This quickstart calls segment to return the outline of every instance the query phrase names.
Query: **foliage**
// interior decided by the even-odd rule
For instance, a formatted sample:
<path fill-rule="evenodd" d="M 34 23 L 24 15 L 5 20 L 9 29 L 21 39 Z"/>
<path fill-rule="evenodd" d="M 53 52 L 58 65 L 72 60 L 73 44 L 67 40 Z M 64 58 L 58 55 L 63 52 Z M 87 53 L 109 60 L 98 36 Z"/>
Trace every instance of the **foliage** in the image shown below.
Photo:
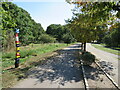
<path fill-rule="evenodd" d="M 116 24 L 119 26 L 116 28 L 112 29 L 112 31 L 111 31 L 106 35 L 105 36 L 103 39 L 103 42 L 108 46 L 117 47 L 115 46 L 119 47 L 120 45 L 120 24 Z"/>
<path fill-rule="evenodd" d="M 45 33 L 40 23 L 36 23 L 31 17 L 29 13 L 25 10 L 19 7 L 15 4 L 14 4 L 11 2 L 2 2 L 2 8 L 1 6 L 2 10 L 1 8 L 2 12 L 2 43 L 3 41 L 2 45 L 4 49 L 10 49 L 14 47 L 15 45 L 14 40 L 15 42 L 15 30 L 18 29 L 20 30 L 19 37 L 22 45 L 27 45 L 31 43 L 39 43 L 37 42 L 40 35 Z"/>
<path fill-rule="evenodd" d="M 95 56 L 89 52 L 84 52 L 84 55 L 83 53 L 81 57 L 82 59 L 84 64 L 88 64 L 88 65 L 92 64 L 95 60 Z"/>
<path fill-rule="evenodd" d="M 103 38 L 103 42 L 108 46 L 111 46 L 112 42 L 112 40 L 110 36 L 111 35 L 107 35 Z"/>
<path fill-rule="evenodd" d="M 74 15 L 70 21 L 70 19 L 66 20 L 67 24 L 68 27 L 70 28 L 71 32 L 77 40 L 77 41 L 81 41 L 80 42 L 84 43 L 84 50 L 86 50 L 85 47 L 86 46 L 86 42 L 91 42 L 95 40 L 99 40 L 97 41 L 101 42 L 101 39 L 100 38 L 104 36 L 104 34 L 107 29 L 107 25 L 109 24 L 113 24 L 116 18 L 116 15 L 112 13 L 116 12 L 115 11 L 113 8 L 116 4 L 118 2 L 82 2 L 78 0 L 79 1 L 74 0 L 70 1 L 72 0 L 66 0 L 67 2 L 71 4 L 75 4 L 76 5 L 74 9 L 73 8 L 73 13 Z"/>
<path fill-rule="evenodd" d="M 56 41 L 56 39 L 46 34 L 42 34 L 39 38 L 40 43 L 55 43 Z"/>
<path fill-rule="evenodd" d="M 59 24 L 52 24 L 48 26 L 46 32 L 48 34 L 54 37 L 54 39 L 55 37 L 58 42 L 70 43 L 75 41 L 75 40 L 71 34 L 70 33 L 69 29 L 65 26 L 63 26 Z M 68 40 L 70 41 L 67 41 Z"/>
<path fill-rule="evenodd" d="M 20 53 L 20 58 L 26 58 L 24 57 L 29 56 L 28 53 L 29 53 L 28 50 L 22 50 Z"/>
<path fill-rule="evenodd" d="M 23 58 L 24 58 L 28 56 L 37 56 L 36 51 L 37 50 L 22 50 L 20 53 L 20 57 Z"/>
<path fill-rule="evenodd" d="M 74 42 L 75 40 L 71 34 L 64 34 L 62 38 L 62 40 L 65 41 L 63 42 L 68 44 Z"/>

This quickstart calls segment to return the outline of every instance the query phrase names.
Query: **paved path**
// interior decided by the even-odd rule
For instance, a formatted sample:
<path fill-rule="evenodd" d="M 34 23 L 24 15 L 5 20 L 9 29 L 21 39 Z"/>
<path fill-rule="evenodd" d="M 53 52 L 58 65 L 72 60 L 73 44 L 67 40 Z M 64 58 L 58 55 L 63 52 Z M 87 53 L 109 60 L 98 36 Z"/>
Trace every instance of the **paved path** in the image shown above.
<path fill-rule="evenodd" d="M 94 48 L 90 43 L 87 43 L 87 51 L 88 51 L 95 55 L 97 58 L 98 59 L 100 60 L 100 63 L 110 75 L 114 80 L 116 83 L 120 84 L 119 80 L 120 82 L 120 80 L 117 79 L 120 79 L 120 75 L 118 75 L 118 71 L 120 70 L 120 60 L 118 60 L 118 56 L 104 51 Z M 107 71 L 108 70 L 110 71 Z"/>
<path fill-rule="evenodd" d="M 78 62 L 79 62 L 77 58 L 78 56 L 77 52 L 78 50 L 78 44 L 71 46 L 60 51 L 60 55 L 56 56 L 52 58 L 48 59 L 46 63 L 42 65 L 40 65 L 36 67 L 30 71 L 29 70 L 28 77 L 28 78 L 23 81 L 19 82 L 18 84 L 13 87 L 14 88 L 84 88 L 83 81 L 83 79 L 81 69 L 79 66 Z"/>

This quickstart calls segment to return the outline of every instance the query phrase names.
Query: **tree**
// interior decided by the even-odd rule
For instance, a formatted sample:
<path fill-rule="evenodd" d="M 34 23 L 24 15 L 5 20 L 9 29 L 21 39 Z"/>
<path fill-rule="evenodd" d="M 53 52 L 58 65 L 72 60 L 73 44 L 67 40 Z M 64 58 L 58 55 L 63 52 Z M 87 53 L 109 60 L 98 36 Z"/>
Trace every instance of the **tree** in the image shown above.
<path fill-rule="evenodd" d="M 70 43 L 75 41 L 75 40 L 71 34 L 70 33 L 69 29 L 65 26 L 63 26 L 59 24 L 52 24 L 48 26 L 46 32 L 48 34 L 54 37 L 54 39 L 55 37 L 58 42 Z M 68 40 L 70 41 L 67 41 Z"/>
<path fill-rule="evenodd" d="M 65 41 L 63 42 L 68 44 L 74 42 L 75 40 L 71 34 L 69 33 L 65 34 L 64 34 L 62 38 L 62 40 Z"/>
<path fill-rule="evenodd" d="M 14 33 L 16 29 L 19 29 L 20 30 L 19 37 L 22 45 L 27 45 L 31 43 L 37 43 L 39 42 L 38 39 L 40 36 L 40 35 L 45 33 L 45 32 L 42 27 L 40 23 L 36 23 L 31 17 L 29 13 L 25 10 L 19 7 L 15 4 L 14 4 L 11 2 L 4 2 L 0 3 L 2 4 L 1 11 L 2 9 L 2 38 L 3 42 L 2 45 L 4 48 L 5 50 L 8 46 L 10 48 L 14 47 L 14 43 L 12 42 L 16 41 L 13 39 L 15 39 L 14 34 L 16 33 Z M 10 42 L 9 36 L 10 37 L 12 38 Z"/>
<path fill-rule="evenodd" d="M 43 34 L 37 39 L 41 42 L 39 43 L 55 43 L 56 41 L 56 39 L 51 36 L 50 36 L 47 34 Z"/>
<path fill-rule="evenodd" d="M 16 26 L 15 21 L 11 16 L 11 13 L 9 11 L 9 5 L 5 2 L 1 2 L 2 7 L 1 8 L 2 14 L 1 12 L 2 18 L 2 22 L 1 20 L 2 24 L 1 23 L 2 27 L 1 25 L 2 32 L 1 30 L 2 34 L 2 45 L 3 49 L 7 49 L 8 50 L 12 48 L 13 46 L 14 48 L 14 36 L 13 27 L 15 27 Z"/>
<path fill-rule="evenodd" d="M 107 33 L 103 39 L 103 41 L 107 46 L 112 47 L 119 47 L 120 45 L 120 23 L 116 23 L 115 25 L 111 26 L 112 28 L 111 27 L 109 33 Z M 117 27 L 112 27 L 115 26 Z M 112 30 L 111 31 L 111 29 L 112 29 Z"/>
<path fill-rule="evenodd" d="M 72 19 L 67 21 L 68 25 L 71 29 L 72 34 L 74 34 L 74 35 L 77 40 L 78 41 L 82 42 L 84 46 L 84 51 L 86 51 L 86 42 L 90 42 L 94 40 L 97 40 L 99 37 L 101 31 L 98 27 L 106 26 L 104 27 L 106 27 L 108 23 L 110 24 L 112 24 L 108 22 L 115 20 L 113 19 L 115 19 L 115 15 L 114 15 L 111 13 L 113 9 L 113 7 L 115 4 L 115 2 L 84 2 L 76 1 L 76 0 L 72 2 L 70 1 L 72 0 L 67 0 L 68 3 L 75 4 L 77 5 L 73 12 L 74 16 L 73 15 Z"/>
<path fill-rule="evenodd" d="M 86 51 L 86 42 L 90 42 L 98 39 L 98 35 L 102 32 L 102 30 L 98 30 L 100 26 L 98 26 L 95 24 L 91 22 L 88 23 L 87 20 L 89 18 L 84 18 L 87 16 L 83 14 L 80 14 L 79 16 L 72 18 L 73 19 L 67 22 L 69 24 L 67 26 L 72 29 L 70 29 L 71 31 L 71 32 L 73 35 L 77 40 L 77 41 L 81 42 L 84 46 L 83 45 L 84 49 L 83 47 L 84 51 Z"/>

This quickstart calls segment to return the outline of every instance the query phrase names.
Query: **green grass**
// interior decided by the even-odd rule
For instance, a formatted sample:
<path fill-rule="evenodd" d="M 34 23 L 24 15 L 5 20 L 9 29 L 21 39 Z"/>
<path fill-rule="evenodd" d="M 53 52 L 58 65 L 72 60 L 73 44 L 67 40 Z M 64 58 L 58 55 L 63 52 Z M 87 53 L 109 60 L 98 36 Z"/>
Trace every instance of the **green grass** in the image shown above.
<path fill-rule="evenodd" d="M 118 52 L 120 51 L 116 50 L 115 49 L 120 49 L 118 48 L 114 48 L 114 49 L 105 47 L 105 45 L 103 44 L 93 44 L 91 45 L 98 49 L 111 53 L 116 55 L 120 54 Z"/>
<path fill-rule="evenodd" d="M 2 87 L 7 88 L 12 86 L 17 82 L 20 80 L 21 80 L 27 77 L 26 74 L 27 71 L 31 68 L 37 66 L 35 65 L 40 65 L 42 62 L 43 64 L 46 59 L 47 61 L 47 58 L 52 57 L 50 56 L 54 54 L 52 53 L 58 52 L 55 50 L 61 49 L 68 46 L 69 44 L 68 45 L 66 44 L 60 43 L 62 44 L 57 43 L 55 44 L 35 44 L 27 46 L 21 47 L 20 52 L 22 58 L 20 58 L 20 67 L 15 69 L 15 68 L 11 68 L 11 64 L 12 66 L 13 67 L 14 67 L 14 61 L 15 63 L 14 59 L 15 57 L 14 53 L 15 55 L 15 51 L 12 51 L 8 53 L 9 52 L 4 53 L 4 57 L 3 55 L 4 58 L 2 58 L 2 70 L 3 68 L 2 73 Z M 13 55 L 14 55 L 14 56 L 10 56 Z"/>
<path fill-rule="evenodd" d="M 29 56 L 35 56 L 43 54 L 49 52 L 51 52 L 60 48 L 63 47 L 67 46 L 67 44 L 62 44 L 64 43 L 58 44 L 60 43 L 57 43 L 53 44 L 35 44 L 23 47 L 21 47 L 20 52 L 20 62 L 24 63 L 24 61 L 25 61 L 29 58 L 31 57 Z M 15 51 L 11 51 L 13 52 L 9 52 L 3 53 L 2 58 L 2 68 L 4 69 L 12 65 L 14 65 L 15 59 Z"/>

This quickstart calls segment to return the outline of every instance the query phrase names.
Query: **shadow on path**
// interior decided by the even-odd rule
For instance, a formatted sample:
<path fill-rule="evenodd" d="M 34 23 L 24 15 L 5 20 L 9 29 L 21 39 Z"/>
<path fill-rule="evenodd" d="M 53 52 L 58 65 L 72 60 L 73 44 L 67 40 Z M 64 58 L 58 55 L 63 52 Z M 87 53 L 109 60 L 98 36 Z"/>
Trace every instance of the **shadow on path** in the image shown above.
<path fill-rule="evenodd" d="M 36 78 L 39 80 L 35 83 L 39 83 L 37 82 L 41 83 L 46 80 L 50 80 L 52 82 L 56 81 L 57 82 L 58 80 L 59 84 L 63 85 L 67 82 L 72 82 L 70 81 L 78 82 L 84 79 L 82 77 L 82 72 L 80 67 L 79 66 L 78 55 L 78 51 L 77 47 L 78 49 L 79 44 L 75 44 L 77 45 L 71 46 L 63 50 L 57 51 L 61 54 L 60 55 L 53 57 L 47 60 L 47 62 L 42 65 L 37 66 L 35 69 L 28 72 L 27 75 L 29 75 L 30 78 Z"/>

